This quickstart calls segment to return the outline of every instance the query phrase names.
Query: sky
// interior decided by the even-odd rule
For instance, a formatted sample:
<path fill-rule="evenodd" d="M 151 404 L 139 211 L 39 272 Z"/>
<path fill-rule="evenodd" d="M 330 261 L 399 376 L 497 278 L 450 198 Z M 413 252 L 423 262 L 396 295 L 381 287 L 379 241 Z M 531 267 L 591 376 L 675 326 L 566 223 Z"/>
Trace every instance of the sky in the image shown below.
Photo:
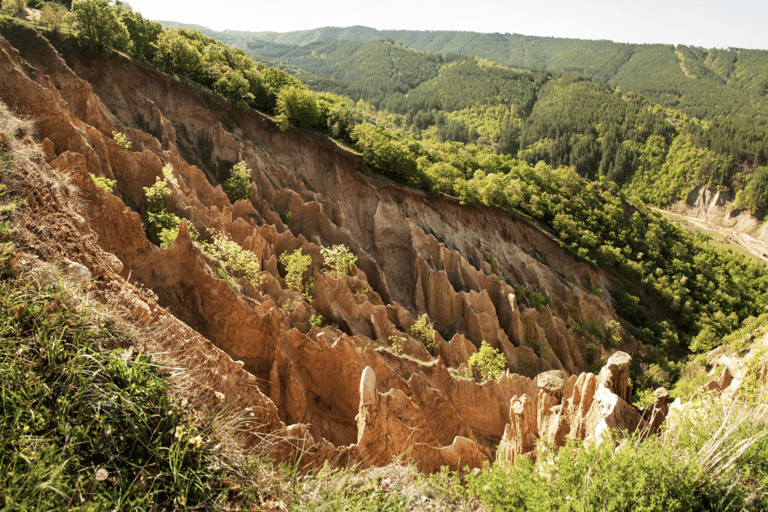
<path fill-rule="evenodd" d="M 768 49 L 768 3 L 764 0 L 525 0 L 476 0 L 472 1 L 414 0 L 361 1 L 357 0 L 205 0 L 127 0 L 133 8 L 147 18 L 201 25 L 219 31 L 228 30 L 288 32 L 329 26 L 342 27 L 361 25 L 378 29 L 437 30 L 512 33 L 528 35 L 590 39 L 607 39 L 615 42 L 683 44 L 708 48 L 747 48 Z"/>

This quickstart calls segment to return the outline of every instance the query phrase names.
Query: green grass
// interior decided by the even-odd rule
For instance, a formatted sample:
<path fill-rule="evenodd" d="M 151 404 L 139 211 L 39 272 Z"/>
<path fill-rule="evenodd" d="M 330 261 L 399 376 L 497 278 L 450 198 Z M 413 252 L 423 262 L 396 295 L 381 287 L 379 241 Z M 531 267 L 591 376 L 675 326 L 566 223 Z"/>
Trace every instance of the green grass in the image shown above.
<path fill-rule="evenodd" d="M 172 401 L 168 393 L 169 382 L 162 366 L 155 364 L 150 356 L 132 353 L 127 340 L 106 317 L 79 305 L 77 300 L 60 284 L 43 285 L 8 277 L 0 283 L 0 467 L 3 509 L 63 510 L 68 509 L 120 509 L 210 506 L 226 502 L 228 492 L 212 451 L 204 447 L 212 441 L 193 425 L 183 409 Z"/>

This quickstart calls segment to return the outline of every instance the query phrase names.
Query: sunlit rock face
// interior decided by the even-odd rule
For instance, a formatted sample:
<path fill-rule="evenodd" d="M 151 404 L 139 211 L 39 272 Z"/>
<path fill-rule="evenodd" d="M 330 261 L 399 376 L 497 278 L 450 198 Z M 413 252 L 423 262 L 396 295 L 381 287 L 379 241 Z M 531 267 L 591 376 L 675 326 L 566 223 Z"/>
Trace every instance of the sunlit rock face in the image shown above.
<path fill-rule="evenodd" d="M 598 377 L 587 373 L 586 338 L 577 336 L 571 327 L 587 321 L 602 325 L 617 317 L 610 303 L 590 291 L 612 287 L 610 277 L 568 256 L 549 236 L 522 220 L 486 207 L 463 205 L 451 198 L 428 198 L 422 193 L 360 174 L 360 157 L 298 130 L 281 131 L 269 117 L 241 110 L 122 57 L 84 56 L 72 47 L 64 57 L 30 32 L 35 47 L 22 58 L 9 42 L 0 38 L 0 99 L 35 122 L 43 157 L 54 172 L 71 177 L 78 190 L 78 210 L 66 214 L 72 221 L 71 239 L 59 241 L 61 254 L 83 266 L 87 272 L 124 290 L 127 308 L 145 327 L 164 325 L 166 339 L 205 373 L 205 385 L 223 401 L 260 417 L 265 428 L 284 431 L 315 446 L 312 460 L 360 461 L 382 465 L 401 455 L 411 457 L 427 472 L 443 466 L 478 465 L 497 456 L 506 460 L 534 451 L 537 438 L 561 445 L 566 435 L 584 439 L 610 428 L 644 428 L 628 403 L 627 354 L 615 353 Z M 258 257 L 263 282 L 258 287 L 223 276 L 222 264 L 209 256 L 191 236 L 193 225 L 203 242 L 223 233 Z M 153 185 L 169 164 L 173 168 L 166 208 L 182 219 L 178 237 L 167 250 L 153 245 L 147 238 L 145 189 Z M 478 381 L 458 373 L 484 341 L 505 355 L 508 371 L 497 381 Z M 305 290 L 288 289 L 279 255 L 299 249 L 313 259 L 303 278 L 313 283 L 310 301 Z M 243 160 L 254 173 L 250 198 L 232 204 L 219 186 L 234 163 Z M 320 248 L 343 244 L 358 258 L 351 274 L 334 280 L 323 261 Z M 433 355 L 411 334 L 411 326 L 425 313 L 435 326 Z M 551 305 L 534 310 L 511 284 L 551 297 Z M 90 175 L 116 180 L 115 193 L 107 193 L 95 184 Z M 125 133 L 133 144 L 129 151 L 112 140 L 112 132 Z M 637 340 L 625 338 L 626 350 L 641 349 Z M 609 354 L 598 344 L 592 357 Z M 51 201 L 41 215 L 60 207 Z"/>

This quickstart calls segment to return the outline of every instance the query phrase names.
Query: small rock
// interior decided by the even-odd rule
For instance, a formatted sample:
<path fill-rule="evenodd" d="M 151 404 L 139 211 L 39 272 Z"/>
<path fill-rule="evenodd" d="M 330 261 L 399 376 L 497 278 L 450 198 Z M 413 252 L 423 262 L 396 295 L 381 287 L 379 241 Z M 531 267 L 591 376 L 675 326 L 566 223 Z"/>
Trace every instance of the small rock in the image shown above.
<path fill-rule="evenodd" d="M 89 280 L 92 276 L 90 271 L 83 265 L 79 263 L 68 260 L 64 260 L 66 261 L 66 272 L 72 275 L 76 280 L 80 281 Z"/>

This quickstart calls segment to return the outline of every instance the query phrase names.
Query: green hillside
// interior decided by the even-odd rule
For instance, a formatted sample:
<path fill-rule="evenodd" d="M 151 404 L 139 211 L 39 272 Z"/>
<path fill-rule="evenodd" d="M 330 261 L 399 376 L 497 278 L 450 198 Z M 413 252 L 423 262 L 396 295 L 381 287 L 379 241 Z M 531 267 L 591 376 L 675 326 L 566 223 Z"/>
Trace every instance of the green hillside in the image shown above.
<path fill-rule="evenodd" d="M 352 66 L 357 66 L 369 73 L 371 46 L 362 43 L 385 40 L 395 41 L 415 50 L 443 56 L 453 54 L 483 58 L 511 68 L 527 70 L 541 69 L 576 73 L 590 80 L 641 94 L 650 101 L 676 110 L 688 116 L 716 122 L 712 130 L 701 126 L 691 129 L 690 133 L 698 145 L 713 147 L 716 151 L 735 155 L 737 159 L 745 160 L 753 156 L 764 157 L 768 131 L 768 51 L 743 49 L 709 49 L 680 45 L 639 45 L 598 41 L 527 36 L 516 34 L 486 34 L 444 31 L 382 31 L 358 26 L 345 28 L 328 27 L 287 33 L 230 31 L 218 32 L 203 30 L 205 34 L 229 45 L 244 49 L 257 58 L 266 57 L 299 67 L 311 74 L 328 76 L 347 83 L 354 82 Z M 324 83 L 316 82 L 327 90 L 361 97 L 378 105 L 381 98 L 381 88 L 371 90 L 367 85 L 346 87 Z M 182 26 L 177 23 L 165 22 L 168 26 Z M 311 82 L 310 76 L 301 79 Z"/>
<path fill-rule="evenodd" d="M 441 54 L 452 53 L 488 59 L 502 65 L 516 68 L 574 72 L 593 80 L 639 93 L 660 104 L 679 108 L 688 115 L 706 117 L 741 111 L 744 107 L 766 109 L 765 96 L 768 89 L 768 51 L 741 49 L 707 49 L 685 46 L 616 43 L 604 40 L 599 41 L 505 34 L 482 34 L 474 32 L 379 30 L 359 26 L 343 28 L 329 27 L 285 33 L 228 31 L 215 33 L 208 31 L 204 33 L 222 42 L 245 49 L 257 54 L 291 62 L 295 47 L 341 40 L 363 42 L 389 39 L 419 51 Z M 170 26 L 182 26 L 171 22 L 164 22 Z"/>

